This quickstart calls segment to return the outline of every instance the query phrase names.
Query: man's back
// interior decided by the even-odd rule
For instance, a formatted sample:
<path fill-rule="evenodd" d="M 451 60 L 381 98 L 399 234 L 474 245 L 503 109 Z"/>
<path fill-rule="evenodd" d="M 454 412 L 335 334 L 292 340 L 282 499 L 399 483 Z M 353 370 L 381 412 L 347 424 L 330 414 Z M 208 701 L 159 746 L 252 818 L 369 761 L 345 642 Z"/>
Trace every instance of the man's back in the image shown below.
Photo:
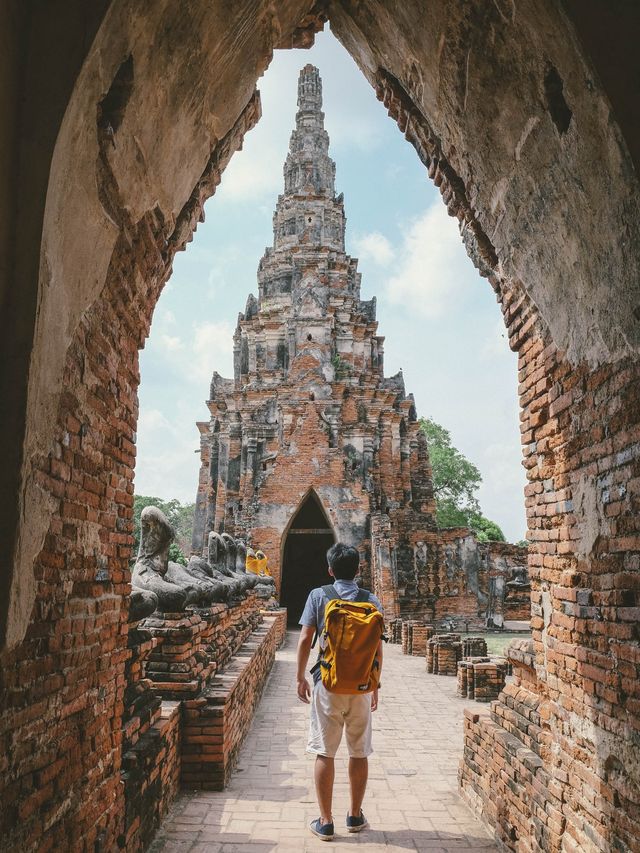
<path fill-rule="evenodd" d="M 317 632 L 318 636 L 321 637 L 324 626 L 325 611 L 329 598 L 326 594 L 323 587 L 319 587 L 312 590 L 309 595 L 299 622 L 301 626 L 313 627 Z M 333 585 L 340 599 L 351 601 L 355 600 L 361 589 L 354 580 L 335 579 Z M 377 607 L 379 611 L 383 613 L 382 605 L 376 596 L 368 591 L 368 600 Z"/>

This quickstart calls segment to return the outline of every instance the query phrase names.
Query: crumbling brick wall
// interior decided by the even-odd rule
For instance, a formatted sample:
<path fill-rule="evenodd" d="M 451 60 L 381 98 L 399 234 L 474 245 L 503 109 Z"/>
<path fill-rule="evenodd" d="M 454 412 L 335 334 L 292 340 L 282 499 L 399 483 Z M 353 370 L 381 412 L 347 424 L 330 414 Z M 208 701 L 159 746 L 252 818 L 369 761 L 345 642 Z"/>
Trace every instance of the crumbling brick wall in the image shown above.
<path fill-rule="evenodd" d="M 461 776 L 462 790 L 494 827 L 507 849 L 558 850 L 635 849 L 640 836 L 637 745 L 622 732 L 637 728 L 637 704 L 640 699 L 636 632 L 640 535 L 636 503 L 640 487 L 639 408 L 628 401 L 640 399 L 640 369 L 628 360 L 592 371 L 585 365 L 575 368 L 537 330 L 534 314 L 526 314 L 526 303 L 506 291 L 503 307 L 513 343 L 520 351 L 520 391 L 524 413 L 522 427 L 529 481 L 526 498 L 531 550 L 529 563 L 532 585 L 533 647 L 519 667 L 517 697 L 509 684 L 492 708 L 490 719 L 466 717 L 467 745 Z M 520 781 L 508 788 L 499 779 L 505 774 Z M 603 424 L 602 410 L 615 413 Z M 544 789 L 544 803 L 534 793 Z"/>
<path fill-rule="evenodd" d="M 434 609 L 434 619 L 440 620 L 451 617 L 461 623 L 466 622 L 473 629 L 485 626 L 502 627 L 505 621 L 529 621 L 531 616 L 530 595 L 526 547 L 501 542 L 478 542 L 471 530 L 463 528 L 453 528 L 440 531 L 438 597 Z"/>
<path fill-rule="evenodd" d="M 25 640 L 3 655 L 0 730 L 3 760 L 0 788 L 0 835 L 4 843 L 20 850 L 56 850 L 113 849 L 117 839 L 124 837 L 124 790 L 120 781 L 123 702 L 127 653 L 127 600 L 130 580 L 129 561 L 133 539 L 133 478 L 139 385 L 138 351 L 148 333 L 153 307 L 171 270 L 171 260 L 195 228 L 204 201 L 219 182 L 220 172 L 259 113 L 259 101 L 253 98 L 228 137 L 220 141 L 201 180 L 176 222 L 167 222 L 156 209 L 134 223 L 125 217 L 102 294 L 80 321 L 66 357 L 63 393 L 59 396 L 52 452 L 33 460 L 38 488 L 51 517 L 43 546 L 34 563 L 37 592 Z M 100 177 L 105 196 L 113 201 L 118 186 L 103 161 Z"/>

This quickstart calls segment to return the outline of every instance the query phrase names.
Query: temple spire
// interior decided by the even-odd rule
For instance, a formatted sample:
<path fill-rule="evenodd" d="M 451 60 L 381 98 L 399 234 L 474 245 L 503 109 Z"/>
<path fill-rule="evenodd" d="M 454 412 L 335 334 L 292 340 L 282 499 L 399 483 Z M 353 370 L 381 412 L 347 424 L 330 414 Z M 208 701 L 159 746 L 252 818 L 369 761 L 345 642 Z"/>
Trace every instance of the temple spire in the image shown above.
<path fill-rule="evenodd" d="M 298 100 L 297 98 L 298 112 L 296 118 L 297 125 L 300 127 L 300 120 L 303 114 L 307 113 L 311 113 L 319 116 L 321 125 L 325 115 L 321 112 L 322 102 L 322 82 L 319 74 L 319 70 L 311 64 L 308 64 L 300 71 L 298 83 Z"/>
<path fill-rule="evenodd" d="M 300 72 L 298 83 L 298 110 L 296 114 L 296 126 L 291 135 L 288 155 L 284 166 L 285 196 L 305 196 L 314 197 L 321 196 L 333 199 L 335 195 L 335 164 L 328 154 L 329 144 L 329 137 L 324 127 L 324 114 L 322 110 L 322 83 L 318 69 L 308 63 Z"/>

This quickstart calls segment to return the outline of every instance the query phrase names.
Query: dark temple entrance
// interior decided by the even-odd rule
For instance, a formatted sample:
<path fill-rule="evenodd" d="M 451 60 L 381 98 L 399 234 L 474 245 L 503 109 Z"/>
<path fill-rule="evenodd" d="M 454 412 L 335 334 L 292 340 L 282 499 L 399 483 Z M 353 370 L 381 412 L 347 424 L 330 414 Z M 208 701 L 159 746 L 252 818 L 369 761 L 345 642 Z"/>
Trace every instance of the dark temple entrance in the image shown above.
<path fill-rule="evenodd" d="M 310 491 L 293 518 L 285 539 L 282 568 L 281 604 L 288 608 L 288 622 L 291 627 L 297 625 L 307 597 L 312 588 L 329 583 L 331 579 L 327 571 L 326 552 L 335 541 L 335 536 L 318 497 L 314 491 Z"/>

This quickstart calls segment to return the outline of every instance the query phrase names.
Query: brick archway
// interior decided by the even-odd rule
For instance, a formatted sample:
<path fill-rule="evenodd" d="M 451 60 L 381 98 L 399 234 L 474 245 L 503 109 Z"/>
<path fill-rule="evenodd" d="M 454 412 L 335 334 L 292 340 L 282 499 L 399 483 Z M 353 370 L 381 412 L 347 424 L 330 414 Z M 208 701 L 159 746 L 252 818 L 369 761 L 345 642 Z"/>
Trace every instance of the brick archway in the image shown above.
<path fill-rule="evenodd" d="M 244 6 L 223 15 L 208 2 L 193 2 L 190 13 L 114 0 L 90 21 L 63 17 L 78 45 L 22 84 L 42 108 L 42 120 L 11 111 L 8 149 L 25 133 L 29 176 L 15 175 L 17 219 L 0 237 L 16 261 L 2 367 L 9 413 L 5 425 L 10 460 L 2 473 L 7 508 L 2 545 L 10 567 L 3 585 L 2 729 L 5 765 L 1 832 L 15 845 L 31 850 L 43 835 L 65 849 L 113 848 L 122 819 L 119 743 L 137 408 L 138 348 L 142 346 L 174 254 L 185 246 L 229 158 L 260 114 L 253 88 L 274 47 L 308 43 L 325 14 L 415 148 L 461 226 L 467 250 L 500 299 L 511 346 L 519 352 L 523 443 L 529 478 L 526 497 L 531 537 L 535 690 L 547 719 L 545 733 L 536 744 L 547 789 L 554 791 L 556 813 L 540 829 L 538 813 L 528 819 L 539 849 L 556 849 L 563 834 L 575 845 L 628 843 L 638 805 L 638 745 L 626 735 L 639 729 L 637 659 L 639 439 L 638 296 L 638 193 L 633 136 L 611 111 L 616 92 L 607 93 L 564 9 L 542 0 L 519 12 L 517 23 L 496 4 L 405 3 L 393 16 L 385 4 L 327 3 L 250 4 L 254 27 L 245 27 Z M 19 13 L 13 25 L 32 52 L 48 40 L 46 14 L 27 25 Z M 500 804 L 500 831 L 507 844 L 523 792 Z"/>

